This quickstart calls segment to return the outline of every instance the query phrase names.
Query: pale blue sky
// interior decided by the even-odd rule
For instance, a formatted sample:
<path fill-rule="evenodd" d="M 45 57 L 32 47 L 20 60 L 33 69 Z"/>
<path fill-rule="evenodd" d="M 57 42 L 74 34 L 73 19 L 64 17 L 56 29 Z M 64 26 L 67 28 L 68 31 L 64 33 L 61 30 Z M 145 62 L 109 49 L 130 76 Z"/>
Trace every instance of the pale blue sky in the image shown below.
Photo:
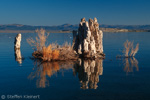
<path fill-rule="evenodd" d="M 98 21 L 101 24 L 118 25 L 137 25 L 150 24 L 150 0 L 0 0 L 0 24 L 11 24 L 18 23 L 16 24 L 36 25 L 59 25 L 67 23 L 72 24 L 78 24 L 81 18 L 84 17 L 87 19 L 97 17 Z"/>

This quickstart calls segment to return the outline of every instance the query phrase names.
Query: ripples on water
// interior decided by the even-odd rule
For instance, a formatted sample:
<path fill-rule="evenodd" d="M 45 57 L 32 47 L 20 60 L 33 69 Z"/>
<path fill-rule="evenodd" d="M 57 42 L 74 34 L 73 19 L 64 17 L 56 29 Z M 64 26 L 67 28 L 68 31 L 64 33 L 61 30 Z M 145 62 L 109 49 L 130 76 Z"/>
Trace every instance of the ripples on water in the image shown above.
<path fill-rule="evenodd" d="M 33 51 L 31 47 L 27 44 L 26 39 L 30 37 L 35 37 L 35 34 L 22 34 L 22 41 L 21 50 L 14 50 L 13 46 L 15 34 L 6 34 L 0 33 L 0 47 L 1 45 L 0 54 L 1 65 L 0 76 L 1 80 L 0 81 L 0 95 L 4 94 L 5 95 L 9 94 L 14 95 L 16 94 L 21 95 L 30 94 L 32 95 L 39 94 L 41 99 L 45 100 L 50 99 L 74 99 L 72 100 L 81 99 L 94 99 L 115 100 L 119 99 L 127 100 L 131 100 L 129 99 L 135 100 L 139 99 L 146 100 L 150 99 L 149 94 L 150 88 L 149 86 L 150 82 L 149 78 L 150 76 L 149 72 L 150 68 L 149 60 L 150 52 L 149 54 L 150 49 L 149 38 L 150 34 L 146 33 L 104 33 L 104 52 L 106 55 L 106 59 L 92 60 L 88 60 L 78 59 L 77 61 L 55 62 L 41 62 L 37 60 L 31 59 L 31 56 Z M 140 44 L 139 51 L 135 57 L 131 58 L 126 58 L 116 59 L 116 55 L 120 54 L 123 48 L 123 44 L 127 39 L 135 42 Z M 72 42 L 72 34 L 67 33 L 65 34 L 61 33 L 59 34 L 55 33 L 50 35 L 48 39 L 47 44 L 58 41 L 56 42 L 60 45 L 67 41 L 68 42 Z"/>

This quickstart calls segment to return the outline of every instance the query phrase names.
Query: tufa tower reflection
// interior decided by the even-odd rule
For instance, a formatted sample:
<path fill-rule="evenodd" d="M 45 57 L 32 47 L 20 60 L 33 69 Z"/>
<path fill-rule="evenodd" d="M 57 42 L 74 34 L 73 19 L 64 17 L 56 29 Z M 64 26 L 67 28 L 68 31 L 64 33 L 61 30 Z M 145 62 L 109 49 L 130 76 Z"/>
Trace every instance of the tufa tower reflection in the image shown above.
<path fill-rule="evenodd" d="M 78 63 L 74 65 L 74 75 L 77 75 L 78 72 L 78 77 L 81 84 L 81 89 L 97 89 L 98 85 L 97 85 L 99 81 L 99 76 L 103 74 L 103 59 L 91 60 L 82 60 L 80 58 Z"/>

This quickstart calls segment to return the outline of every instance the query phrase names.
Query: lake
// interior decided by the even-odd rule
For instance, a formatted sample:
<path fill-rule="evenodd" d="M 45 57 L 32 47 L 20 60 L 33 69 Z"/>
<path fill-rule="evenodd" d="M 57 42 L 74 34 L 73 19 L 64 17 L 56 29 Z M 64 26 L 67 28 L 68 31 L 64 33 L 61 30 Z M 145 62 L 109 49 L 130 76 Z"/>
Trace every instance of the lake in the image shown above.
<path fill-rule="evenodd" d="M 31 37 L 35 38 L 36 34 L 32 33 L 23 33 L 22 36 L 21 46 L 21 50 L 16 52 L 21 54 L 24 60 L 20 60 L 16 58 L 17 54 L 15 54 L 14 47 L 14 39 L 17 34 L 13 33 L 0 33 L 0 79 L 0 95 L 2 99 L 10 99 L 17 100 L 21 99 L 36 100 L 38 99 L 43 100 L 150 100 L 150 57 L 150 33 L 146 32 L 131 32 L 129 33 L 104 33 L 103 43 L 104 47 L 104 52 L 106 55 L 104 60 L 100 59 L 95 61 L 93 60 L 84 60 L 80 59 L 75 62 L 68 61 L 64 62 L 42 63 L 36 60 L 31 59 L 33 50 L 31 46 L 27 43 L 26 39 Z M 122 55 L 123 45 L 126 40 L 134 41 L 134 44 L 139 43 L 139 50 L 135 57 L 136 58 L 116 58 L 117 55 Z M 51 33 L 47 41 L 47 45 L 50 43 L 56 42 L 61 45 L 67 41 L 71 43 L 73 38 L 71 33 Z"/>

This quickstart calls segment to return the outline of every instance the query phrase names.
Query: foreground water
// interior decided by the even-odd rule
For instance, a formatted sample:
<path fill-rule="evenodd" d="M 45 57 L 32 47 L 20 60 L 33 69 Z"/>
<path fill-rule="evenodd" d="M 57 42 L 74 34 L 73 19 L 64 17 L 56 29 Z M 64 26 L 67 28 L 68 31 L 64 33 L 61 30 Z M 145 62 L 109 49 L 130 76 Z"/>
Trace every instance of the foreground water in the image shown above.
<path fill-rule="evenodd" d="M 0 93 L 1 99 L 11 99 L 9 100 L 27 99 L 32 100 L 30 99 L 52 100 L 56 99 L 61 100 L 98 100 L 145 100 L 150 100 L 150 79 L 149 81 L 150 73 L 150 65 L 149 61 L 150 53 L 150 43 L 149 36 L 150 38 L 150 33 L 138 32 L 140 33 L 104 33 L 104 53 L 106 54 L 106 58 L 104 60 L 88 61 L 84 61 L 80 59 L 76 62 L 72 62 L 68 61 L 64 62 L 42 63 L 30 59 L 33 51 L 29 44 L 25 40 L 30 37 L 35 37 L 35 34 L 31 34 L 27 33 L 22 34 L 22 40 L 21 51 L 16 51 L 22 54 L 24 59 L 22 61 L 15 58 L 14 43 L 14 37 L 17 35 L 13 33 L 12 34 L 0 33 L 0 79 Z M 125 59 L 116 59 L 116 56 L 122 53 L 123 44 L 127 39 L 139 44 L 139 50 L 135 58 Z M 72 42 L 72 33 L 57 33 L 53 34 L 51 33 L 48 39 L 47 45 L 48 43 L 56 42 L 61 45 L 65 42 Z"/>

